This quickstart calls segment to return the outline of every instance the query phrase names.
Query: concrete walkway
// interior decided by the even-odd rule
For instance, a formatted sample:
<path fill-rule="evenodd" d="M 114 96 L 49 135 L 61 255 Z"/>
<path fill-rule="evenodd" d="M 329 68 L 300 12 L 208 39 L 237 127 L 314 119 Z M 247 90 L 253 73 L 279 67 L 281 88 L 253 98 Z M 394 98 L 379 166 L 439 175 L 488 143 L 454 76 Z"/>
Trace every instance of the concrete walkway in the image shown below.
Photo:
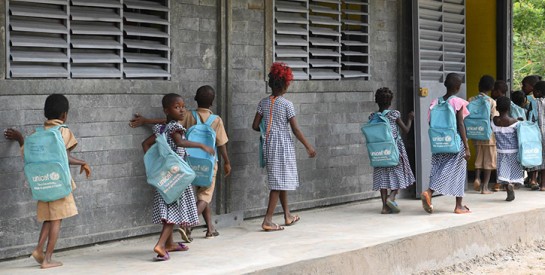
<path fill-rule="evenodd" d="M 401 214 L 379 215 L 381 206 L 380 199 L 345 205 L 299 212 L 302 220 L 295 225 L 279 232 L 262 232 L 260 228 L 261 219 L 245 221 L 241 227 L 219 229 L 221 236 L 207 241 L 199 230 L 193 233 L 195 240 L 191 243 L 189 251 L 172 253 L 170 262 L 152 262 L 152 249 L 158 236 L 145 237 L 59 252 L 55 254 L 56 259 L 64 263 L 63 267 L 47 270 L 39 270 L 39 266 L 30 258 L 0 262 L 0 274 L 208 274 L 273 273 L 303 274 L 404 274 L 443 267 L 522 242 L 531 242 L 544 237 L 543 230 L 545 223 L 545 192 L 522 190 L 516 191 L 516 200 L 512 202 L 504 201 L 506 195 L 503 191 L 490 195 L 480 195 L 470 191 L 463 200 L 474 213 L 463 215 L 453 214 L 454 197 L 440 197 L 432 199 L 436 213 L 430 215 L 424 212 L 419 200 L 400 199 L 398 203 L 402 209 Z M 276 216 L 274 221 L 283 222 L 282 216 Z M 175 239 L 181 239 L 177 233 Z"/>

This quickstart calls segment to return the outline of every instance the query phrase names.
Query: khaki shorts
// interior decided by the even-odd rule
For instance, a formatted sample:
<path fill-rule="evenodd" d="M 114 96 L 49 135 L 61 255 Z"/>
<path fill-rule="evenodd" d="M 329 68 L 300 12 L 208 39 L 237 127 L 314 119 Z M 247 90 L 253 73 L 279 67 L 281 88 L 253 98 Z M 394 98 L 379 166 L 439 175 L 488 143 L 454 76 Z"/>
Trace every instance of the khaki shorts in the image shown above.
<path fill-rule="evenodd" d="M 494 170 L 496 169 L 497 157 L 496 146 L 494 145 L 476 145 L 476 153 L 475 168 L 477 169 Z"/>
<path fill-rule="evenodd" d="M 197 201 L 204 201 L 210 204 L 212 200 L 215 187 L 216 178 L 218 167 L 218 163 L 216 162 L 214 169 L 212 181 L 211 185 L 208 187 L 198 187 L 197 190 Z"/>
<path fill-rule="evenodd" d="M 77 208 L 74 199 L 72 192 L 67 197 L 57 200 L 49 202 L 38 201 L 37 206 L 37 218 L 39 222 L 57 220 L 59 220 L 74 216 L 78 214 Z"/>

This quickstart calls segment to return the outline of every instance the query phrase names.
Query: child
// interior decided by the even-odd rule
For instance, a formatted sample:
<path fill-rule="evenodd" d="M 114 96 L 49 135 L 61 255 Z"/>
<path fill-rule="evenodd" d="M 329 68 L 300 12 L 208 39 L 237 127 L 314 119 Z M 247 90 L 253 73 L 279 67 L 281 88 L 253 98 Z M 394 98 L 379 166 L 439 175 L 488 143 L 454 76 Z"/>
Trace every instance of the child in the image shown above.
<path fill-rule="evenodd" d="M 540 79 L 540 77 L 536 75 L 530 75 L 525 77 L 524 77 L 522 81 L 522 90 L 525 94 L 527 98 L 527 102 L 524 107 L 527 109 L 528 113 L 528 120 L 536 122 L 537 118 L 537 112 L 535 104 L 535 98 L 533 93 L 534 91 L 534 86 Z"/>
<path fill-rule="evenodd" d="M 498 164 L 498 181 L 504 185 L 507 192 L 507 196 L 506 201 L 512 201 L 515 199 L 514 190 L 514 184 L 522 185 L 524 181 L 524 172 L 523 168 L 519 162 L 517 157 L 518 151 L 518 140 L 516 128 L 517 128 L 518 120 L 509 116 L 511 101 L 506 97 L 501 97 L 497 99 L 497 109 L 500 115 L 493 118 L 492 128 L 497 140 Z"/>
<path fill-rule="evenodd" d="M 153 206 L 153 223 L 163 224 L 162 232 L 154 250 L 157 255 L 154 260 L 161 261 L 170 260 L 169 252 L 176 251 L 187 251 L 189 248 L 181 243 L 174 243 L 172 235 L 174 224 L 178 224 L 182 227 L 189 227 L 197 225 L 199 221 L 194 196 L 191 188 L 189 186 L 175 203 L 167 204 L 161 196 L 159 192 L 155 191 Z M 213 155 L 215 150 L 202 144 L 188 141 L 185 138 L 185 128 L 178 121 L 183 120 L 185 113 L 185 105 L 181 96 L 177 94 L 168 94 L 163 97 L 162 102 L 163 109 L 166 116 L 166 124 L 158 124 L 153 127 L 154 134 L 147 138 L 142 144 L 145 153 L 155 142 L 156 134 L 161 133 L 165 133 L 170 146 L 180 157 L 185 158 L 186 154 L 185 147 L 199 148 Z"/>
<path fill-rule="evenodd" d="M 37 220 L 43 222 L 37 245 L 31 256 L 40 264 L 42 269 L 62 266 L 62 262 L 52 261 L 52 255 L 59 235 L 61 223 L 63 219 L 77 215 L 78 213 L 73 194 L 71 192 L 67 197 L 57 200 L 49 202 L 37 201 Z M 46 99 L 44 109 L 44 114 L 47 119 L 44 124 L 45 129 L 64 124 L 67 120 L 69 107 L 69 103 L 66 97 L 60 94 L 51 94 Z M 84 161 L 73 157 L 70 153 L 75 148 L 78 143 L 72 132 L 67 128 L 61 127 L 59 130 L 64 141 L 68 156 L 69 165 L 80 165 L 80 174 L 84 171 L 88 179 L 91 173 L 89 165 Z M 23 150 L 24 140 L 22 135 L 19 131 L 12 129 L 7 129 L 4 134 L 7 139 L 17 141 Z M 72 178 L 72 191 L 76 188 L 75 183 Z M 45 255 L 43 251 L 46 240 L 47 244 Z"/>
<path fill-rule="evenodd" d="M 496 80 L 493 88 L 491 94 L 492 99 L 497 100 L 499 97 L 506 96 L 506 95 L 508 91 L 508 87 L 504 80 Z"/>
<path fill-rule="evenodd" d="M 381 213 L 384 214 L 399 213 L 400 209 L 398 205 L 395 201 L 395 197 L 399 189 L 404 189 L 413 184 L 415 181 L 414 175 L 411 169 L 404 144 L 399 135 L 399 127 L 404 133 L 408 133 L 412 125 L 414 118 L 414 112 L 410 112 L 408 117 L 407 124 L 402 121 L 400 112 L 396 110 L 392 110 L 386 114 L 391 128 L 394 139 L 396 139 L 399 152 L 399 165 L 392 167 L 375 167 L 373 171 L 373 191 L 380 190 L 383 205 Z M 391 106 L 391 102 L 393 98 L 393 93 L 389 88 L 384 87 L 377 90 L 375 96 L 375 101 L 379 107 L 378 112 L 381 113 L 386 110 Z M 369 116 L 369 121 L 378 114 L 374 113 Z M 392 190 L 388 197 L 388 189 Z"/>
<path fill-rule="evenodd" d="M 478 191 L 482 194 L 489 194 L 493 193 L 488 190 L 488 185 L 490 180 L 491 172 L 496 169 L 496 160 L 497 156 L 496 149 L 496 141 L 493 133 L 491 135 L 489 140 L 475 140 L 474 142 L 476 150 L 475 171 L 474 190 Z M 479 84 L 479 96 L 484 96 L 490 103 L 490 119 L 498 115 L 499 115 L 496 110 L 496 102 L 486 94 L 494 88 L 494 80 L 492 76 L 486 75 L 481 77 Z M 481 182 L 481 171 L 484 169 L 482 185 Z M 469 100 L 470 102 L 476 99 L 476 97 L 474 97 Z"/>
<path fill-rule="evenodd" d="M 272 95 L 261 100 L 258 105 L 257 110 L 252 126 L 255 131 L 260 131 L 260 124 L 263 119 L 267 129 L 266 136 L 263 148 L 267 171 L 270 192 L 268 206 L 266 215 L 262 224 L 262 229 L 266 231 L 274 231 L 283 230 L 283 227 L 273 223 L 272 219 L 279 197 L 284 212 L 285 226 L 291 226 L 301 219 L 298 215 L 292 216 L 288 207 L 288 202 L 287 191 L 296 189 L 299 184 L 296 161 L 295 146 L 289 131 L 291 125 L 291 129 L 296 138 L 304 145 L 310 158 L 315 157 L 316 153 L 313 147 L 306 139 L 299 127 L 296 120 L 294 107 L 292 103 L 283 97 L 287 90 L 290 83 L 293 79 L 293 75 L 291 69 L 286 65 L 282 63 L 274 63 L 271 67 L 269 75 L 268 85 L 272 90 Z"/>
<path fill-rule="evenodd" d="M 510 113 L 510 117 L 514 118 L 520 121 L 525 121 L 527 117 L 527 111 L 524 107 L 527 103 L 527 98 L 523 92 L 521 91 L 516 91 L 511 94 Z"/>
<path fill-rule="evenodd" d="M 539 81 L 534 85 L 533 93 L 535 98 L 534 102 L 535 104 L 537 116 L 535 121 L 539 126 L 541 132 L 542 140 L 542 148 L 545 148 L 544 143 L 545 139 L 543 138 L 545 135 L 545 81 Z M 545 191 L 545 162 L 541 165 L 530 169 L 535 172 L 532 175 L 532 179 L 530 183 L 532 190 L 536 190 Z M 539 186 L 537 183 L 538 173 L 540 173 L 540 181 Z M 542 150 L 543 159 L 545 159 L 545 150 Z"/>
<path fill-rule="evenodd" d="M 207 226 L 205 238 L 210 239 L 219 235 L 213 224 L 210 204 L 212 200 L 214 191 L 217 171 L 217 162 L 213 173 L 212 184 L 208 187 L 201 187 L 197 188 L 197 209 L 198 215 L 202 215 Z M 227 152 L 227 145 L 228 139 L 222 119 L 218 116 L 210 125 L 216 134 L 216 146 L 223 159 L 223 167 L 226 178 L 230 173 L 231 167 Z M 213 114 L 210 109 L 215 98 L 215 90 L 210 86 L 206 85 L 198 88 L 194 99 L 197 101 L 198 107 L 196 111 L 203 123 Z M 143 124 L 154 123 L 165 124 L 165 119 L 148 119 L 136 113 L 134 118 L 130 122 L 131 127 L 137 127 Z M 183 120 L 179 122 L 187 129 L 198 123 L 191 113 L 184 116 Z M 187 242 L 192 241 L 190 228 L 179 228 L 183 239 Z"/>
<path fill-rule="evenodd" d="M 455 73 L 449 73 L 446 78 L 444 84 L 447 89 L 446 94 L 442 97 L 452 106 L 456 113 L 456 117 L 458 133 L 461 137 L 461 150 L 457 153 L 452 153 L 432 154 L 432 164 L 430 176 L 430 187 L 420 195 L 425 212 L 433 213 L 433 207 L 431 203 L 432 194 L 435 192 L 445 195 L 456 196 L 456 203 L 454 213 L 459 214 L 471 213 L 468 207 L 462 204 L 466 179 L 466 173 L 467 161 L 470 157 L 470 153 L 467 141 L 465 127 L 463 121 L 469 113 L 466 107 L 469 103 L 461 98 L 454 96 L 459 92 L 462 82 L 461 77 Z M 438 102 L 437 98 L 431 102 L 430 111 Z M 452 96 L 451 100 L 447 100 Z"/>

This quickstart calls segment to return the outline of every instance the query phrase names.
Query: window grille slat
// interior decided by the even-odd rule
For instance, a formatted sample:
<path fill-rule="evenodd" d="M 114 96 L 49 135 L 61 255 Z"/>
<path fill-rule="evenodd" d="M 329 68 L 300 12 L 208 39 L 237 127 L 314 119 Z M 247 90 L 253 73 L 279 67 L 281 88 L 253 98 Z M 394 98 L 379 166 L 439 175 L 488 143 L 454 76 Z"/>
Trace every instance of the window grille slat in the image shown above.
<path fill-rule="evenodd" d="M 349 56 L 368 56 L 368 54 L 363 52 L 353 51 L 342 51 L 342 55 Z"/>
<path fill-rule="evenodd" d="M 127 21 L 129 22 L 144 23 L 148 23 L 165 25 L 169 25 L 169 24 L 168 20 L 163 18 L 159 16 L 145 14 L 129 12 L 124 12 L 124 16 Z"/>
<path fill-rule="evenodd" d="M 367 17 L 368 13 L 366 12 L 355 10 L 344 10 L 342 13 L 346 15 L 366 15 Z"/>
<path fill-rule="evenodd" d="M 341 73 L 344 78 L 354 78 L 369 77 L 370 75 L 361 71 L 349 70 L 342 70 Z"/>
<path fill-rule="evenodd" d="M 142 78 L 163 77 L 170 77 L 170 74 L 160 66 L 149 65 L 143 64 L 128 64 L 124 66 L 124 73 L 127 78 Z"/>
<path fill-rule="evenodd" d="M 121 43 L 112 37 L 73 37 L 71 40 L 71 44 L 73 48 L 82 49 L 94 49 L 98 48 L 103 49 L 122 49 Z"/>
<path fill-rule="evenodd" d="M 76 66 L 72 66 L 72 70 L 71 74 L 72 78 L 121 78 L 121 71 L 117 68 L 109 66 L 101 66 L 97 65 L 80 67 L 75 65 Z"/>
<path fill-rule="evenodd" d="M 307 51 L 303 49 L 291 48 L 287 48 L 277 47 L 276 50 L 275 55 L 278 57 L 308 57 L 308 55 Z"/>
<path fill-rule="evenodd" d="M 317 13 L 331 14 L 335 14 L 337 15 L 342 13 L 339 11 L 326 6 L 316 5 L 310 5 L 310 7 L 311 11 Z"/>
<path fill-rule="evenodd" d="M 310 44 L 314 46 L 336 46 L 334 47 L 340 46 L 341 43 L 338 41 L 334 39 L 319 37 L 313 37 L 311 38 L 310 39 Z"/>
<path fill-rule="evenodd" d="M 311 1 L 315 2 L 330 3 L 334 4 L 338 4 L 342 1 L 338 0 L 313 0 Z"/>
<path fill-rule="evenodd" d="M 336 67 L 340 68 L 341 66 L 341 65 L 338 61 L 334 60 L 322 59 L 310 59 L 310 63 L 311 67 L 317 68 L 332 67 Z"/>
<path fill-rule="evenodd" d="M 308 44 L 307 40 L 306 39 L 299 36 L 283 36 L 279 35 L 277 36 L 276 37 L 276 43 L 277 45 L 286 46 L 307 46 Z"/>
<path fill-rule="evenodd" d="M 368 26 L 368 23 L 355 20 L 345 19 L 346 20 L 342 20 L 342 23 L 347 25 L 362 26 Z"/>
<path fill-rule="evenodd" d="M 10 25 L 13 31 L 35 32 L 42 33 L 48 33 L 65 34 L 69 33 L 67 27 L 61 23 L 57 23 L 50 21 L 47 22 L 43 21 L 23 20 L 17 19 L 13 19 L 10 21 Z"/>
<path fill-rule="evenodd" d="M 342 61 L 341 63 L 346 66 L 352 66 L 365 67 L 369 65 L 368 63 L 359 62 L 347 61 Z"/>
<path fill-rule="evenodd" d="M 290 13 L 277 12 L 275 15 L 276 22 L 281 23 L 286 23 L 303 24 L 307 24 L 308 20 L 305 15 Z"/>
<path fill-rule="evenodd" d="M 30 65 L 12 64 L 10 67 L 11 77 L 20 78 L 66 78 L 70 75 L 68 71 L 63 65 Z"/>
<path fill-rule="evenodd" d="M 154 28 L 131 26 L 127 25 L 123 28 L 127 34 L 127 35 L 136 36 L 155 37 L 164 38 L 168 38 L 169 34 L 167 33 Z"/>
<path fill-rule="evenodd" d="M 276 10 L 282 12 L 302 13 L 307 13 L 307 9 L 305 4 L 286 1 L 276 1 Z"/>
<path fill-rule="evenodd" d="M 340 32 L 343 34 L 353 36 L 365 36 L 369 35 L 365 32 L 359 31 L 356 31 L 344 30 Z"/>
<path fill-rule="evenodd" d="M 108 9 L 95 8 L 83 7 L 72 7 L 70 13 L 71 11 L 71 16 L 72 20 L 85 21 L 90 21 L 111 22 L 121 22 L 122 18 L 114 10 Z"/>
<path fill-rule="evenodd" d="M 290 60 L 282 59 L 278 59 L 275 61 L 280 62 L 287 64 L 290 68 L 294 69 L 301 68 L 308 68 L 309 66 L 308 62 L 307 62 L 304 60 Z"/>
<path fill-rule="evenodd" d="M 12 0 L 9 2 L 23 2 L 27 3 L 44 4 L 48 4 L 61 5 L 65 5 L 65 7 L 68 3 L 68 1 L 66 0 Z"/>
<path fill-rule="evenodd" d="M 354 40 L 343 40 L 340 42 L 344 45 L 349 46 L 359 47 L 364 46 L 368 46 L 368 43 L 363 42 Z"/>
<path fill-rule="evenodd" d="M 335 20 L 330 17 L 326 16 L 321 16 L 311 15 L 309 20 L 310 20 L 311 23 L 316 24 L 332 26 L 340 26 L 341 24 L 341 22 Z"/>
<path fill-rule="evenodd" d="M 304 35 L 307 35 L 308 31 L 306 27 L 307 26 L 293 25 L 280 25 L 276 27 L 276 33 L 281 34 Z"/>
<path fill-rule="evenodd" d="M 71 23 L 71 29 L 73 34 L 96 35 L 122 35 L 122 31 L 114 24 L 105 23 L 89 22 L 80 22 L 76 21 Z"/>
<path fill-rule="evenodd" d="M 41 51 L 37 49 L 33 51 L 27 50 L 12 50 L 10 54 L 11 58 L 14 62 L 38 62 L 59 63 L 68 63 L 68 57 L 66 53 L 62 52 L 55 52 Z"/>
<path fill-rule="evenodd" d="M 368 5 L 368 3 L 361 0 L 343 0 L 343 3 L 347 4 L 356 5 Z"/>
<path fill-rule="evenodd" d="M 135 49 L 145 49 L 150 50 L 165 51 L 169 51 L 169 50 L 168 46 L 156 41 L 137 40 L 133 39 L 124 39 L 124 43 L 128 48 Z"/>
<path fill-rule="evenodd" d="M 121 2 L 118 0 L 91 0 L 93 1 L 87 0 L 71 0 L 72 4 L 76 6 L 98 7 L 109 8 L 121 8 L 122 6 Z"/>
<path fill-rule="evenodd" d="M 138 63 L 159 64 L 169 64 L 170 62 L 168 59 L 157 54 L 152 54 L 132 53 L 125 53 L 124 58 L 128 63 Z"/>
<path fill-rule="evenodd" d="M 334 50 L 325 48 L 310 48 L 309 53 L 310 51 L 311 56 L 315 56 L 334 57 L 340 57 L 341 55 L 340 53 Z"/>
<path fill-rule="evenodd" d="M 295 80 L 308 80 L 309 78 L 308 74 L 304 71 L 294 70 L 292 70 L 293 76 Z"/>
<path fill-rule="evenodd" d="M 341 78 L 340 74 L 332 70 L 311 70 L 310 73 L 310 79 L 323 80 L 334 80 L 339 79 Z"/>
<path fill-rule="evenodd" d="M 36 35 L 37 36 L 24 35 L 12 33 L 10 37 L 11 45 L 15 47 L 34 47 L 57 48 L 62 48 L 67 46 L 67 42 L 64 38 L 60 37 L 52 37 Z"/>
<path fill-rule="evenodd" d="M 340 37 L 341 35 L 341 33 L 333 31 L 332 29 L 328 28 L 317 27 L 311 26 L 310 28 L 310 32 L 314 35 L 321 35 L 332 36 L 336 36 Z"/>
<path fill-rule="evenodd" d="M 63 19 L 67 19 L 68 17 L 67 13 L 61 8 L 57 6 L 45 5 L 41 5 L 39 9 L 28 5 L 24 5 L 12 3 L 9 7 L 11 14 L 15 16 L 34 17 L 42 18 Z"/>
<path fill-rule="evenodd" d="M 105 63 L 121 63 L 122 61 L 121 56 L 113 52 L 105 52 L 101 53 L 89 52 L 73 52 L 71 55 L 71 59 L 73 63 L 78 64 L 82 64 Z"/>
<path fill-rule="evenodd" d="M 129 0 L 124 0 L 124 5 L 128 8 L 134 9 L 149 10 L 167 12 L 169 11 L 169 8 L 160 4 L 160 3 L 152 1 Z"/>

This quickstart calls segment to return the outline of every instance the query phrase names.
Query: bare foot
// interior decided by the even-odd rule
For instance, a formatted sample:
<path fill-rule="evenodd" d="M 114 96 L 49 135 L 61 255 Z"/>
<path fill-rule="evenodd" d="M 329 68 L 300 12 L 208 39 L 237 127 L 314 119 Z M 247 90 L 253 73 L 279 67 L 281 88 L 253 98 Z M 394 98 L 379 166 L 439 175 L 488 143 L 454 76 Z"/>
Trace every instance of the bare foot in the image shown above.
<path fill-rule="evenodd" d="M 262 227 L 263 230 L 267 232 L 275 231 L 279 231 L 284 230 L 284 227 L 281 226 L 277 224 L 269 222 L 263 222 Z"/>
<path fill-rule="evenodd" d="M 387 206 L 383 206 L 381 213 L 382 214 L 391 214 L 392 212 L 392 210 Z"/>
<path fill-rule="evenodd" d="M 41 265 L 41 268 L 44 269 L 52 268 L 61 266 L 64 265 L 60 262 L 56 261 L 46 261 L 44 260 Z"/>
<path fill-rule="evenodd" d="M 481 190 L 480 194 L 492 194 L 494 193 L 488 190 Z"/>
<path fill-rule="evenodd" d="M 481 185 L 480 179 L 475 179 L 473 185 L 475 191 L 480 191 Z"/>
<path fill-rule="evenodd" d="M 189 247 L 180 242 L 181 243 L 174 243 L 174 242 L 166 246 L 166 251 L 171 252 L 181 251 L 185 251 L 189 250 Z"/>
<path fill-rule="evenodd" d="M 43 251 L 39 250 L 34 250 L 31 255 L 35 259 L 37 263 L 42 264 L 44 260 L 44 256 L 45 258 Z"/>
<path fill-rule="evenodd" d="M 155 246 L 154 248 L 154 252 L 158 254 L 158 255 L 162 257 L 166 255 L 167 253 L 167 251 L 163 248 L 159 246 Z"/>
<path fill-rule="evenodd" d="M 455 214 L 464 214 L 471 213 L 470 209 L 466 206 L 465 205 L 460 208 L 456 207 L 454 211 Z"/>

